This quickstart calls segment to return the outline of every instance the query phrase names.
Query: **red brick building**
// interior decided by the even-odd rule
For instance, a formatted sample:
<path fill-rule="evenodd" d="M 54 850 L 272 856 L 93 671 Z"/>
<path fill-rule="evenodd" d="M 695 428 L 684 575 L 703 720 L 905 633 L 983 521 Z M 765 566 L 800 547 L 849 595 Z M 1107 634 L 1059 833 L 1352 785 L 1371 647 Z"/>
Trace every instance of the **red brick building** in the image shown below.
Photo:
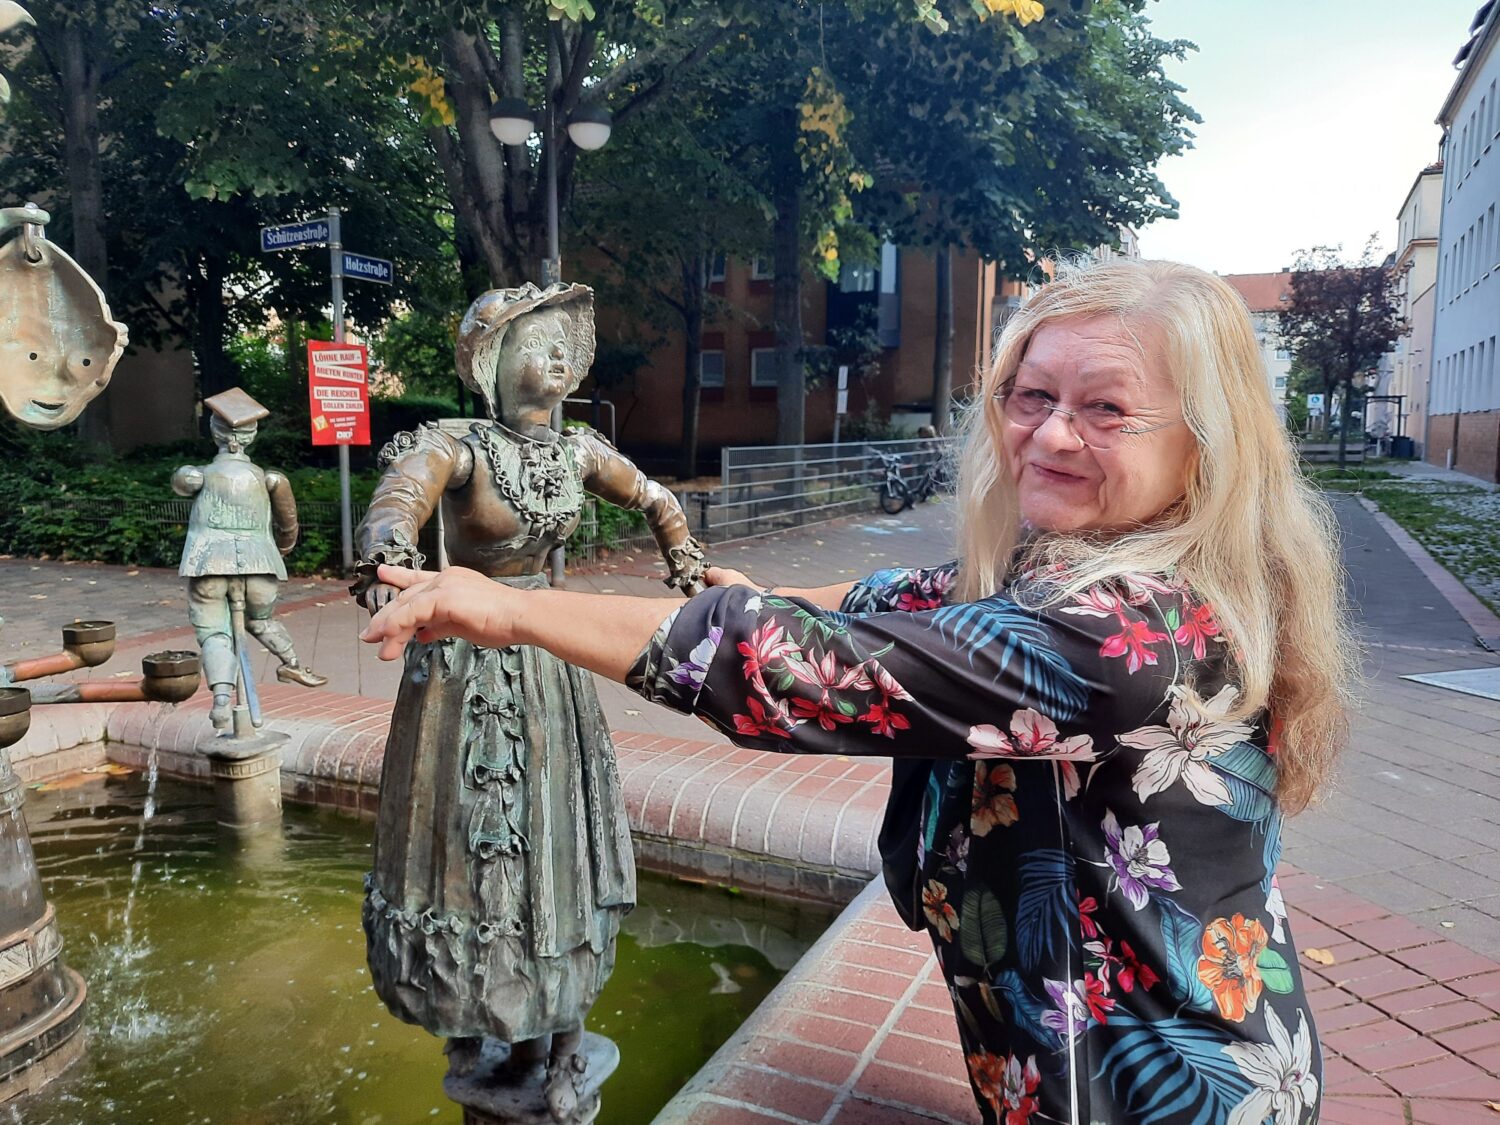
<path fill-rule="evenodd" d="M 825 345 L 830 329 L 854 322 L 864 308 L 874 309 L 881 346 L 878 374 L 850 382 L 849 418 L 859 418 L 872 403 L 875 414 L 912 430 L 930 418 L 935 340 L 934 259 L 929 253 L 886 246 L 880 268 L 847 270 L 839 285 L 810 274 L 804 278 L 802 318 L 807 346 Z M 768 263 L 729 260 L 712 286 L 733 311 L 709 324 L 702 334 L 704 386 L 700 411 L 700 464 L 711 470 L 722 446 L 774 443 L 777 407 L 773 354 L 772 283 Z M 618 421 L 617 441 L 626 450 L 652 467 L 672 464 L 681 444 L 684 341 L 679 333 L 668 336 L 626 386 L 611 389 L 605 396 L 615 403 Z M 996 267 L 971 253 L 955 252 L 952 258 L 954 318 L 953 393 L 962 398 L 989 357 L 995 332 L 1025 290 L 1017 283 L 1000 280 Z M 831 380 L 810 388 L 806 410 L 806 441 L 826 442 L 833 434 L 836 389 Z M 601 340 L 619 332 L 619 314 L 603 307 L 598 310 Z M 592 394 L 592 382 L 586 382 L 579 396 Z"/>

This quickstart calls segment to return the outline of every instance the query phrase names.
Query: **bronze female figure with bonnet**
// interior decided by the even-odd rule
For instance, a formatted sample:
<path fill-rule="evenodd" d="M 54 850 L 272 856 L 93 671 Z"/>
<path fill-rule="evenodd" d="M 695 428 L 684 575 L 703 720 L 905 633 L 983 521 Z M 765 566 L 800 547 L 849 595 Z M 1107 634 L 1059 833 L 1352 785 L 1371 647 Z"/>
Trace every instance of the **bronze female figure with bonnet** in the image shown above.
<path fill-rule="evenodd" d="M 583 1019 L 612 970 L 619 918 L 635 904 L 634 862 L 612 746 L 590 674 L 528 646 L 489 649 L 448 640 L 409 646 L 384 761 L 374 860 L 364 912 L 372 977 L 379 996 L 396 1015 L 449 1039 L 450 1084 L 475 1069 L 485 1036 L 510 1046 L 504 1082 L 541 1081 L 554 1119 L 587 1121 L 597 1087 L 581 1048 Z M 420 568 L 417 533 L 441 504 L 448 559 L 515 588 L 542 587 L 547 554 L 577 527 L 586 491 L 645 514 L 671 571 L 668 584 L 696 592 L 704 562 L 676 499 L 591 430 L 558 433 L 549 425 L 553 409 L 586 374 L 594 352 L 593 296 L 585 286 L 562 284 L 491 291 L 472 304 L 459 330 L 458 373 L 486 402 L 492 421 L 474 423 L 461 438 L 430 425 L 395 437 L 382 451 L 383 475 L 358 534 L 360 560 L 354 593 L 374 613 L 395 593 L 374 577 L 378 563 Z"/>

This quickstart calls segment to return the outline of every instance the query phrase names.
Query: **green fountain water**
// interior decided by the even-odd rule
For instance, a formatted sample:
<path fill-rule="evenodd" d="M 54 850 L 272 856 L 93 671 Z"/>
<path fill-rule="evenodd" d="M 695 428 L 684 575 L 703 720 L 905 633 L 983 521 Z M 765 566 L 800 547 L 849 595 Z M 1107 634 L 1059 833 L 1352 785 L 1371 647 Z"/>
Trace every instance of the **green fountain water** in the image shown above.
<path fill-rule="evenodd" d="M 461 1113 L 440 1093 L 444 1063 L 437 1040 L 388 1016 L 369 988 L 359 910 L 372 826 L 328 813 L 289 808 L 280 829 L 235 842 L 220 835 L 208 790 L 135 777 L 99 778 L 30 794 L 27 815 L 47 892 L 58 908 L 70 960 L 90 983 L 88 1056 L 19 1112 L 26 1125 L 191 1123 L 407 1125 L 419 1121 L 458 1122 Z M 640 907 L 627 921 L 614 974 L 589 1023 L 620 1044 L 622 1065 L 604 1089 L 603 1125 L 644 1125 L 747 1016 L 827 923 L 827 915 L 643 876 Z"/>

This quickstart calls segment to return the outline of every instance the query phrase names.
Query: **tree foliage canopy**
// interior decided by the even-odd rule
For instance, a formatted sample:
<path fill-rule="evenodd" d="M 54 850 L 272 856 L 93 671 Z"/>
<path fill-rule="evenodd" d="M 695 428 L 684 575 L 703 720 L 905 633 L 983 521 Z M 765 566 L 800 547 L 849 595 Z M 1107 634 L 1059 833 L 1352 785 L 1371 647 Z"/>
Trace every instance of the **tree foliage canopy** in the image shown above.
<path fill-rule="evenodd" d="M 442 382 L 430 369 L 454 314 L 478 289 L 536 279 L 547 250 L 547 183 L 554 178 L 570 255 L 589 247 L 617 264 L 618 294 L 633 293 L 644 323 L 687 327 L 709 310 L 705 264 L 716 252 L 763 253 L 778 261 L 778 353 L 791 389 L 800 385 L 800 268 L 835 277 L 843 260 L 869 261 L 880 239 L 936 248 L 967 245 L 1019 275 L 1050 250 L 1109 242 L 1118 227 L 1173 214 L 1175 205 L 1153 170 L 1159 157 L 1182 150 L 1195 117 L 1162 69 L 1187 46 L 1153 36 L 1141 0 L 521 0 L 188 0 L 143 6 L 118 0 L 54 0 L 0 43 L 0 76 L 15 93 L 0 131 L 0 184 L 53 205 L 55 237 L 70 239 L 142 344 L 173 336 L 193 342 L 202 390 L 211 394 L 236 374 L 225 343 L 245 328 L 320 320 L 327 301 L 326 257 L 316 252 L 259 254 L 256 228 L 344 209 L 346 247 L 396 260 L 397 286 L 349 285 L 350 314 L 370 333 L 394 332 L 382 353 L 428 390 Z M 501 144 L 490 131 L 490 107 L 502 97 L 552 109 L 555 143 Z M 583 153 L 564 139 L 567 119 L 584 105 L 611 109 L 615 135 L 603 152 Z"/>

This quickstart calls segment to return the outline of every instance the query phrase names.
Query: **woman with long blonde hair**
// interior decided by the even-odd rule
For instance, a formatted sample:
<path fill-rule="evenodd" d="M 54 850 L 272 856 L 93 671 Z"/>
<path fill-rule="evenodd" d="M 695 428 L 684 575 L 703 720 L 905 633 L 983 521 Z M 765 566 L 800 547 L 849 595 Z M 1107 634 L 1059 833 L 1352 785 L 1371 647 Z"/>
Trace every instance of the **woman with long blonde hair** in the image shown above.
<path fill-rule="evenodd" d="M 410 639 L 459 636 L 488 645 L 533 644 L 717 725 L 735 744 L 776 751 L 895 756 L 898 781 L 881 838 L 888 882 L 903 917 L 929 931 L 949 983 L 975 1097 L 985 1122 L 1302 1123 L 1317 1119 L 1320 1055 L 1275 874 L 1282 817 L 1315 799 L 1343 742 L 1348 692 L 1356 670 L 1328 508 L 1302 479 L 1272 406 L 1247 310 L 1224 281 L 1185 265 L 1122 260 L 1065 268 L 1008 323 L 968 424 L 961 476 L 960 564 L 878 573 L 859 582 L 805 590 L 760 590 L 736 571 L 709 571 L 713 588 L 686 603 L 506 589 L 452 568 L 436 576 L 382 568 L 381 579 L 404 590 L 364 634 L 393 659 Z"/>

